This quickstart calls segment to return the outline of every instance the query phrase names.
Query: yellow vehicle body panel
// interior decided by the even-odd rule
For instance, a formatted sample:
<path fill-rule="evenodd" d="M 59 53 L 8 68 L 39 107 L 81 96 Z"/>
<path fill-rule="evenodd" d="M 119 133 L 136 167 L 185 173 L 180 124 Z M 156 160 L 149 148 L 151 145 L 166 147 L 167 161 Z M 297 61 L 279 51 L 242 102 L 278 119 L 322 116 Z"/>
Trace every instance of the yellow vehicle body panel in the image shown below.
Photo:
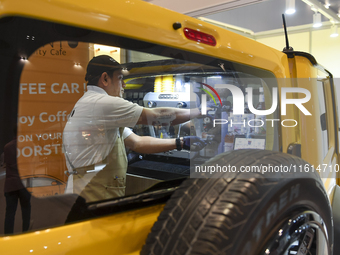
<path fill-rule="evenodd" d="M 34 0 L 30 1 L 14 0 L 4 0 L 0 12 L 0 16 L 23 16 L 70 25 L 107 33 L 112 33 L 172 47 L 179 48 L 193 52 L 201 53 L 210 56 L 217 56 L 228 60 L 253 66 L 273 72 L 279 78 L 289 76 L 288 69 L 286 62 L 287 56 L 283 53 L 250 39 L 204 22 L 139 0 L 134 0 L 128 1 L 122 0 L 108 1 L 104 0 L 96 1 L 84 1 L 76 0 L 66 1 L 58 0 L 54 1 Z M 187 39 L 183 33 L 182 29 L 174 30 L 171 25 L 176 22 L 182 23 L 182 28 L 187 27 L 201 31 L 215 36 L 217 43 L 215 47 L 195 42 Z"/>
<path fill-rule="evenodd" d="M 335 123 L 333 105 L 331 86 L 328 81 L 327 86 L 324 86 L 326 112 L 328 117 L 327 120 L 328 148 L 328 153 L 322 158 L 322 137 L 320 132 L 317 128 L 321 126 L 320 118 L 314 116 L 321 116 L 318 95 L 319 95 L 317 82 L 326 81 L 327 75 L 316 68 L 312 64 L 307 58 L 301 57 L 295 57 L 295 65 L 297 69 L 298 87 L 300 88 L 304 88 L 310 91 L 312 97 L 310 101 L 305 104 L 307 109 L 313 109 L 313 116 L 307 116 L 300 113 L 298 119 L 300 124 L 300 143 L 303 145 L 301 154 L 302 158 L 314 166 L 319 166 L 321 163 L 328 167 L 338 164 L 335 145 Z M 323 180 L 326 189 L 331 201 L 332 201 L 331 193 L 336 184 L 337 174 L 335 171 L 328 172 L 323 170 L 319 172 Z M 311 80 L 310 77 L 316 77 Z"/>
<path fill-rule="evenodd" d="M 164 207 L 161 205 L 141 209 L 122 213 L 81 222 L 54 228 L 18 235 L 2 237 L 0 239 L 1 254 L 11 255 L 26 254 L 44 254 L 55 255 L 70 254 L 74 255 L 91 254 L 138 254 L 153 224 Z"/>

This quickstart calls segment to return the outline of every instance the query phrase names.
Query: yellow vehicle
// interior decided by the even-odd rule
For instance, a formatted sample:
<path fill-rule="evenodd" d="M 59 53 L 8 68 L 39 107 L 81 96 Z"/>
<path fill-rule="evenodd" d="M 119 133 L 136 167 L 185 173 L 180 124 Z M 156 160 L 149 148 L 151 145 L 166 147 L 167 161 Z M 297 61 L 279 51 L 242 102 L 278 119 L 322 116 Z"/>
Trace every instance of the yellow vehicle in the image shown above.
<path fill-rule="evenodd" d="M 17 145 L 11 148 L 17 153 L 13 164 L 6 163 L 7 178 L 0 176 L 0 254 L 249 254 L 339 254 L 340 220 L 339 159 L 340 145 L 337 92 L 332 75 L 309 54 L 287 50 L 281 52 L 252 40 L 202 21 L 137 0 L 91 1 L 69 0 L 42 1 L 5 0 L 0 3 L 0 45 L 1 81 L 0 86 L 1 118 L 0 155 L 7 144 Z M 193 135 L 205 139 L 207 146 L 199 152 L 176 150 L 152 155 L 128 153 L 129 162 L 126 185 L 126 196 L 87 203 L 77 194 L 64 194 L 63 188 L 68 179 L 66 160 L 63 152 L 62 133 L 74 105 L 86 90 L 85 73 L 88 60 L 104 52 L 112 56 L 124 66 L 126 87 L 124 98 L 145 107 L 159 107 L 200 108 L 205 118 L 192 120 L 184 125 L 171 127 L 137 125 L 132 129 L 136 134 L 163 138 Z M 10 208 L 10 196 L 9 175 L 34 195 L 30 198 L 18 196 Z M 93 139 L 85 129 L 82 134 L 84 139 Z M 42 187 L 27 184 L 39 179 Z M 15 143 L 11 143 L 13 130 L 17 130 Z M 18 174 L 9 174 L 15 168 Z M 17 208 L 18 199 L 22 205 Z M 49 185 L 42 184 L 48 179 Z"/>
<path fill-rule="evenodd" d="M 63 194 L 66 186 L 65 183 L 45 175 L 42 177 L 35 175 L 34 177 L 24 176 L 23 175 L 21 179 L 23 183 L 25 188 L 35 197 L 50 196 L 54 195 Z"/>

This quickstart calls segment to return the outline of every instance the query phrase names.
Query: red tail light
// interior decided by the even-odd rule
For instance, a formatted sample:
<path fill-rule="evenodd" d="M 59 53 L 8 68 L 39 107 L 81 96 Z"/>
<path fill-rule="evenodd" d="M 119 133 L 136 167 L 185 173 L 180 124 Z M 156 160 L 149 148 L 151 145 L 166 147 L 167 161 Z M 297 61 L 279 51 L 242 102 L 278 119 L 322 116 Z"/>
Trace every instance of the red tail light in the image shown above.
<path fill-rule="evenodd" d="M 216 44 L 216 39 L 211 35 L 195 30 L 188 28 L 184 28 L 184 33 L 186 37 L 187 38 L 195 41 L 213 46 L 217 45 Z"/>

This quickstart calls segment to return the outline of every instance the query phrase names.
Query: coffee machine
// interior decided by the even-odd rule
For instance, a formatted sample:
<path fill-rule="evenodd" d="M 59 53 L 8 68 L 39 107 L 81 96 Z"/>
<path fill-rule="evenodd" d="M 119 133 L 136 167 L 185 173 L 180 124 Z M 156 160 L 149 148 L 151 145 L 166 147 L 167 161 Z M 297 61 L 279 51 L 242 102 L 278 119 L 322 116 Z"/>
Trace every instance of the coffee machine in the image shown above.
<path fill-rule="evenodd" d="M 170 107 L 175 108 L 190 109 L 197 108 L 200 104 L 198 96 L 194 93 L 182 92 L 149 92 L 144 96 L 143 103 L 145 108 Z M 190 121 L 177 125 L 171 126 L 170 119 L 167 123 L 163 123 L 159 125 L 149 125 L 149 130 L 150 136 L 163 139 L 175 138 L 185 136 L 192 135 L 196 135 L 196 131 L 194 121 Z M 186 158 L 190 159 L 190 152 L 185 150 L 179 151 L 175 150 L 169 152 L 161 153 L 159 154 L 173 157 Z"/>

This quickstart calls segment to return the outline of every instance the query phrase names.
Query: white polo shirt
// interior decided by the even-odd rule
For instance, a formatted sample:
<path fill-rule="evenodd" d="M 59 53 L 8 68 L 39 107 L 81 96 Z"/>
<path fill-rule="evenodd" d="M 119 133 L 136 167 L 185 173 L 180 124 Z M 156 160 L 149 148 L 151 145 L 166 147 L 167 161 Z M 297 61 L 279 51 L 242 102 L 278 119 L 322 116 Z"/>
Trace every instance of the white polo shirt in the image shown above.
<path fill-rule="evenodd" d="M 102 88 L 95 86 L 87 86 L 87 92 L 79 99 L 71 113 L 63 133 L 63 141 L 64 149 L 69 161 L 71 162 L 74 168 L 77 168 L 92 165 L 100 162 L 107 157 L 112 149 L 119 134 L 119 127 L 131 127 L 135 126 L 142 112 L 143 108 L 137 104 L 132 103 L 119 97 L 110 96 Z M 132 132 L 129 128 L 124 128 L 123 137 L 124 139 L 129 136 Z"/>

